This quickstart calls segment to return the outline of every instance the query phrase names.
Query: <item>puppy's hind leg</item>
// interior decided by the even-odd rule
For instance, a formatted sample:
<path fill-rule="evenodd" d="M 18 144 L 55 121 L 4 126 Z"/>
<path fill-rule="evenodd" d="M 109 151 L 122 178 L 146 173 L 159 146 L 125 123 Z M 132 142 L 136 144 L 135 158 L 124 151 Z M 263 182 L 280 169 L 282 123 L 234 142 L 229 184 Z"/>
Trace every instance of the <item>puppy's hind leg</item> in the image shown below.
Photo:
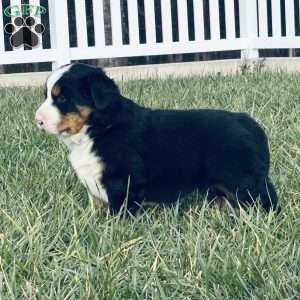
<path fill-rule="evenodd" d="M 279 213 L 281 209 L 279 205 L 278 204 L 278 199 L 277 194 L 275 188 L 273 184 L 268 177 L 265 179 L 260 181 L 258 188 L 261 203 L 264 209 L 267 211 L 273 210 Z"/>
<path fill-rule="evenodd" d="M 237 189 L 236 193 L 237 201 L 243 205 L 251 205 L 255 204 L 259 199 L 263 208 L 268 212 L 272 210 L 276 211 L 278 213 L 280 212 L 280 208 L 277 202 L 277 195 L 274 186 L 268 178 L 264 178 L 257 181 L 255 181 L 259 183 L 254 183 L 254 182 L 250 185 L 243 185 Z"/>

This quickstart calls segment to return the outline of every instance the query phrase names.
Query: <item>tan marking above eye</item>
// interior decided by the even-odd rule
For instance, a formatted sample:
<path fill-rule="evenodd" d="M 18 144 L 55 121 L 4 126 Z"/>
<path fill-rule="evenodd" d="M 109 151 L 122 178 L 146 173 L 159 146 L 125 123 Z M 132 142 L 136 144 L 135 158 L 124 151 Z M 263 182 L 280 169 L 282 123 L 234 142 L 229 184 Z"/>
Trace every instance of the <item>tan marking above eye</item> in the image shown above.
<path fill-rule="evenodd" d="M 61 88 L 59 84 L 55 84 L 53 87 L 51 92 L 53 96 L 57 97 L 61 92 Z"/>

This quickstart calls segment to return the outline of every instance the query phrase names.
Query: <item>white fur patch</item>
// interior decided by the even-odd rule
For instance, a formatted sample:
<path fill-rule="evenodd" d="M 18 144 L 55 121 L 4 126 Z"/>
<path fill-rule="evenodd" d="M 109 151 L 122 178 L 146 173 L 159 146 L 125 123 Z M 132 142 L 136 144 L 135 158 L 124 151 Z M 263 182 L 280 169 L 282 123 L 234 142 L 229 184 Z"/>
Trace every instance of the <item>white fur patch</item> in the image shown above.
<path fill-rule="evenodd" d="M 61 114 L 57 108 L 53 105 L 53 100 L 51 94 L 52 89 L 53 87 L 56 83 L 63 75 L 66 72 L 70 69 L 72 65 L 69 65 L 62 67 L 51 73 L 47 80 L 46 87 L 47 85 L 47 97 L 46 99 L 38 109 L 36 112 L 36 119 L 43 120 L 43 124 L 39 126 L 52 134 L 57 134 L 59 133 L 57 129 L 57 127 L 61 120 Z"/>
<path fill-rule="evenodd" d="M 40 127 L 44 129 L 50 133 L 57 134 L 59 133 L 57 129 L 58 124 L 61 122 L 61 115 L 58 109 L 53 105 L 53 101 L 52 98 L 47 98 L 46 100 L 39 108 L 36 112 L 36 118 L 40 118 L 43 120 L 43 124 Z"/>
<path fill-rule="evenodd" d="M 93 142 L 86 133 L 87 127 L 85 125 L 79 133 L 69 137 L 63 137 L 62 139 L 68 146 L 70 151 L 69 155 L 69 159 L 77 175 L 82 183 L 87 189 L 89 195 L 97 198 L 105 203 L 108 203 L 108 196 L 106 190 L 101 182 L 103 172 L 105 167 L 103 161 L 92 152 Z"/>

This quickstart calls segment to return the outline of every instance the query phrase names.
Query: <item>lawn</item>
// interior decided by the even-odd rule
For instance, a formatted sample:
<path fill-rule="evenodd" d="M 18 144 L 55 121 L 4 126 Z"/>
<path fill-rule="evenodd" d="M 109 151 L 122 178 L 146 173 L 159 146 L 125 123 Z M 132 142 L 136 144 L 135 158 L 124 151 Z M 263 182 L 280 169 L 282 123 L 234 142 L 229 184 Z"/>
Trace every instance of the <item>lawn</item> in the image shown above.
<path fill-rule="evenodd" d="M 184 205 L 180 202 L 170 207 L 155 207 L 135 218 L 124 219 L 110 216 L 103 211 L 94 212 L 90 207 L 86 193 L 68 164 L 65 147 L 55 138 L 38 130 L 33 121 L 35 110 L 44 97 L 41 89 L 0 89 L 0 148 L 0 299 L 216 299 L 300 299 L 300 190 L 299 186 L 300 168 L 300 74 L 258 72 L 253 74 L 225 76 L 214 75 L 201 77 L 153 79 L 120 83 L 122 92 L 142 104 L 151 107 L 184 109 L 205 107 L 224 108 L 233 111 L 245 111 L 255 117 L 268 134 L 272 156 L 271 177 L 276 186 L 283 211 L 280 216 L 264 213 L 261 208 L 239 212 L 228 209 L 223 212 L 205 202 L 205 196 L 196 192 L 187 197 Z"/>

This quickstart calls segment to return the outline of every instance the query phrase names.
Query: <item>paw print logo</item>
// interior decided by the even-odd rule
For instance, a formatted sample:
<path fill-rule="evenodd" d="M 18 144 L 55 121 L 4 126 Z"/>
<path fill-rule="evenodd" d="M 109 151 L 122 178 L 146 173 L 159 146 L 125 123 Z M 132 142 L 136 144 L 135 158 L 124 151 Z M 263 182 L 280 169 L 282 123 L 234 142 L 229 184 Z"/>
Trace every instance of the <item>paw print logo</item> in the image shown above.
<path fill-rule="evenodd" d="M 8 34 L 10 34 L 10 42 L 13 48 L 14 47 L 18 47 L 24 44 L 28 46 L 33 47 L 37 46 L 39 42 L 39 36 L 36 34 L 40 34 L 43 33 L 45 29 L 43 24 L 36 24 L 36 22 L 34 18 L 29 16 L 25 19 L 21 17 L 17 17 L 15 18 L 13 23 L 9 23 L 4 27 L 4 31 Z"/>

